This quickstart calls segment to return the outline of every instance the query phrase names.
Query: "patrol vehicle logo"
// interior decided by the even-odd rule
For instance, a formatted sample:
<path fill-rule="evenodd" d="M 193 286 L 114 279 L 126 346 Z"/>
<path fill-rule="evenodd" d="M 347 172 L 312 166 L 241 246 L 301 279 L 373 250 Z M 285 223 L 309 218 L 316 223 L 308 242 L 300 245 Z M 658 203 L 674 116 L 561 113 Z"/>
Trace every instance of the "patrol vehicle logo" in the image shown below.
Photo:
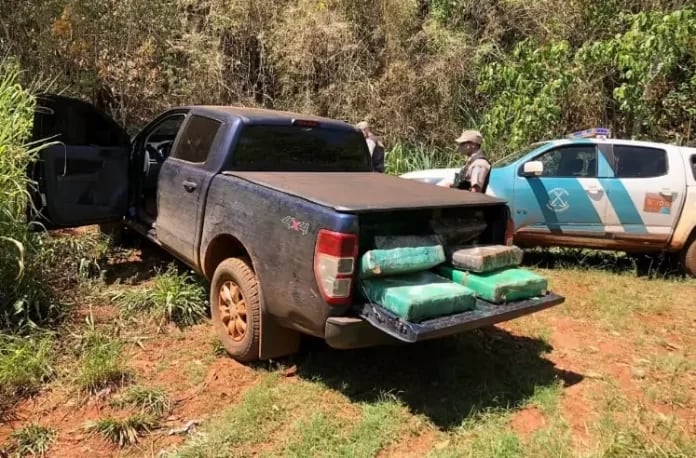
<path fill-rule="evenodd" d="M 555 188 L 548 192 L 549 200 L 546 207 L 555 212 L 562 212 L 568 209 L 570 205 L 569 205 L 568 201 L 569 193 L 566 189 L 562 188 Z"/>

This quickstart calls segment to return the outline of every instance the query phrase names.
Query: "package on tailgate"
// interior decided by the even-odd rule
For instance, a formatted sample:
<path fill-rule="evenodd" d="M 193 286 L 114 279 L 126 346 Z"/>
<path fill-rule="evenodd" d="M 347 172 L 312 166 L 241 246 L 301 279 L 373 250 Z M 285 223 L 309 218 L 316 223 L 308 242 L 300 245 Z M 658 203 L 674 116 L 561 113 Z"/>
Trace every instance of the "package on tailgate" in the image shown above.
<path fill-rule="evenodd" d="M 518 266 L 522 263 L 523 252 L 520 248 L 515 246 L 495 245 L 482 245 L 484 246 L 464 247 L 454 247 L 447 250 L 447 256 L 449 263 L 458 269 L 474 272 L 482 273 L 500 270 L 505 268 Z"/>
<path fill-rule="evenodd" d="M 413 274 L 387 277 L 370 278 L 361 280 L 362 290 L 368 300 L 383 307 L 405 320 L 415 322 L 470 310 L 475 307 L 475 294 L 471 289 L 430 272 L 421 272 Z"/>
<path fill-rule="evenodd" d="M 463 285 L 474 291 L 479 298 L 495 303 L 502 303 L 528 299 L 545 295 L 548 287 L 547 279 L 528 270 L 515 268 L 485 273 L 464 272 L 447 266 L 441 266 L 436 270 L 440 275 Z"/>

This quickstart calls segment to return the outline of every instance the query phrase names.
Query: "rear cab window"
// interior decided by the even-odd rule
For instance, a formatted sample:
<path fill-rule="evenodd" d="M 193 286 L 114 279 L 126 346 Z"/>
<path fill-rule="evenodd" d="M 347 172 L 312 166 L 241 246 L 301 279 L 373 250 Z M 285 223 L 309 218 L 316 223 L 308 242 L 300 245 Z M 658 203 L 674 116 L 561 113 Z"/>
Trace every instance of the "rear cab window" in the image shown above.
<path fill-rule="evenodd" d="M 326 127 L 310 127 L 267 125 L 252 125 L 243 126 L 233 152 L 231 162 L 226 169 L 237 171 L 286 171 L 309 172 L 367 172 L 372 170 L 365 139 L 360 133 L 352 130 Z"/>
<path fill-rule="evenodd" d="M 614 145 L 613 150 L 613 164 L 614 176 L 617 178 L 652 178 L 665 176 L 668 171 L 667 153 L 663 149 L 639 146 L 621 145 Z"/>
<path fill-rule="evenodd" d="M 696 155 L 692 155 L 691 158 L 691 167 L 694 178 L 696 181 Z"/>
<path fill-rule="evenodd" d="M 207 159 L 216 137 L 222 123 L 216 120 L 202 116 L 197 115 L 193 115 L 186 125 L 176 146 L 173 152 L 172 157 L 188 162 L 201 164 L 206 162 Z"/>

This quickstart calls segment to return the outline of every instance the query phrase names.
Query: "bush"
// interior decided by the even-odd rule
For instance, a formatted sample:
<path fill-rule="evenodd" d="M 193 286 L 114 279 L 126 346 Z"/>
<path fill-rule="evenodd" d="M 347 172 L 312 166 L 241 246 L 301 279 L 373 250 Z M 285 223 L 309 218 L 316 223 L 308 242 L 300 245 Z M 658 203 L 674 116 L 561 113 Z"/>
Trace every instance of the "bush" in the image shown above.
<path fill-rule="evenodd" d="M 12 402 L 19 396 L 32 393 L 39 387 L 41 383 L 50 378 L 53 374 L 52 362 L 53 342 L 50 337 L 36 335 L 29 337 L 24 337 L 5 335 L 0 335 L 0 407 Z"/>
<path fill-rule="evenodd" d="M 159 272 L 155 279 L 154 284 L 138 288 L 131 288 L 114 296 L 114 300 L 122 305 L 125 316 L 131 316 L 144 312 L 152 315 L 161 323 L 170 321 L 180 325 L 193 325 L 206 315 L 206 291 L 201 282 L 187 272 L 179 273 L 175 265 L 170 264 L 164 272 Z"/>

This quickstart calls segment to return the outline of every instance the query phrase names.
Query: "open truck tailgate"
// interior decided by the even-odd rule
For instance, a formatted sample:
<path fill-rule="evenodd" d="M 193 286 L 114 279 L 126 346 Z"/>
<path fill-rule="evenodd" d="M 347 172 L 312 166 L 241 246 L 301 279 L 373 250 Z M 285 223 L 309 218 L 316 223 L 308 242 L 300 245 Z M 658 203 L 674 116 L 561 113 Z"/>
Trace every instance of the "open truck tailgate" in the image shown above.
<path fill-rule="evenodd" d="M 417 323 L 405 321 L 391 312 L 376 304 L 365 304 L 359 314 L 364 320 L 377 329 L 403 342 L 411 343 L 419 341 L 443 337 L 461 332 L 510 320 L 548 308 L 564 302 L 564 298 L 549 292 L 546 296 L 504 304 L 493 304 L 477 298 L 475 310 L 431 319 Z"/>

